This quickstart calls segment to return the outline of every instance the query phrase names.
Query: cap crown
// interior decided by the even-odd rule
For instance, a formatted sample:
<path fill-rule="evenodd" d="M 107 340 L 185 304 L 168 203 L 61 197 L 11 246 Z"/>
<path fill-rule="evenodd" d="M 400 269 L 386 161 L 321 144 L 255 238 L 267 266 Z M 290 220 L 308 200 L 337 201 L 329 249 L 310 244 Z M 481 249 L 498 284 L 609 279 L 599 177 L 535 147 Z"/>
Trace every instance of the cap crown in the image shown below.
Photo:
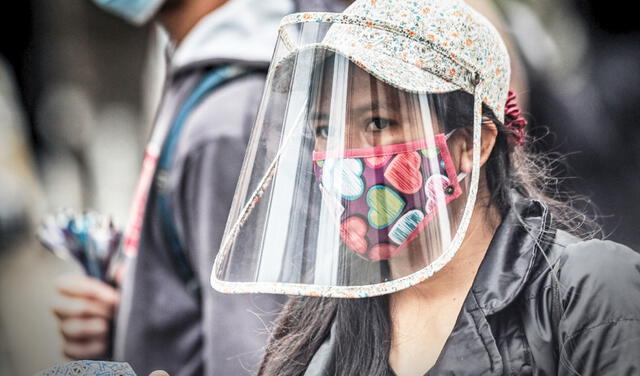
<path fill-rule="evenodd" d="M 295 22 L 335 22 L 321 45 L 342 53 L 368 72 L 394 86 L 408 91 L 438 93 L 462 89 L 477 96 L 494 111 L 499 120 L 504 121 L 504 108 L 509 88 L 510 62 L 507 50 L 498 32 L 489 21 L 461 0 L 357 0 L 339 16 L 319 13 L 303 13 L 291 15 L 283 20 L 283 24 Z M 475 88 L 478 76 L 481 84 Z"/>
<path fill-rule="evenodd" d="M 481 95 L 483 102 L 493 109 L 497 116 L 502 117 L 509 87 L 510 71 L 510 61 L 506 47 L 494 26 L 484 17 L 461 0 L 356 0 L 343 14 L 363 16 L 367 18 L 384 20 L 389 23 L 397 25 L 404 29 L 414 31 L 416 36 L 421 37 L 440 47 L 442 52 L 447 52 L 452 59 L 477 69 L 483 82 L 477 95 Z M 444 69 L 439 69 L 450 74 L 455 65 L 451 65 Z M 401 55 L 407 51 L 397 50 L 394 54 Z M 441 62 L 445 65 L 450 65 L 445 61 Z"/>

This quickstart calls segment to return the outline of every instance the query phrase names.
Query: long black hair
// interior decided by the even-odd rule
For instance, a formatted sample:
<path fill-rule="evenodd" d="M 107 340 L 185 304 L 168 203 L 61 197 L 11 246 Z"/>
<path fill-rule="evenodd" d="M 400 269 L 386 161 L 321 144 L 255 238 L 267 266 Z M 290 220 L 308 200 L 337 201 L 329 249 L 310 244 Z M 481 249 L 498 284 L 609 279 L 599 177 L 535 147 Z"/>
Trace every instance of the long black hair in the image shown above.
<path fill-rule="evenodd" d="M 383 376 L 389 373 L 389 354 L 391 343 L 391 321 L 389 313 L 389 295 L 356 299 L 297 297 L 290 299 L 275 325 L 269 345 L 259 371 L 259 375 L 295 376 L 304 374 L 311 359 L 330 333 L 334 336 L 335 352 L 332 359 L 330 374 L 340 373 L 345 375 L 362 374 L 374 376 Z M 555 226 L 584 238 L 592 237 L 600 231 L 598 225 L 570 203 L 577 198 L 568 194 L 561 195 L 557 189 L 559 180 L 551 175 L 557 164 L 557 159 L 530 151 L 531 140 L 522 146 L 514 147 L 510 141 L 513 136 L 513 130 L 505 127 L 488 107 L 483 106 L 483 117 L 493 122 L 498 130 L 495 145 L 485 166 L 486 185 L 491 195 L 490 203 L 504 216 L 512 208 L 513 189 L 523 197 L 543 201 L 553 215 Z M 472 123 L 472 113 L 460 113 L 459 108 L 473 108 L 470 94 L 458 91 L 450 94 L 441 94 L 433 99 L 444 103 L 438 107 L 446 110 L 437 116 L 446 124 L 457 124 L 461 127 Z M 447 107 L 456 111 L 446 111 Z"/>

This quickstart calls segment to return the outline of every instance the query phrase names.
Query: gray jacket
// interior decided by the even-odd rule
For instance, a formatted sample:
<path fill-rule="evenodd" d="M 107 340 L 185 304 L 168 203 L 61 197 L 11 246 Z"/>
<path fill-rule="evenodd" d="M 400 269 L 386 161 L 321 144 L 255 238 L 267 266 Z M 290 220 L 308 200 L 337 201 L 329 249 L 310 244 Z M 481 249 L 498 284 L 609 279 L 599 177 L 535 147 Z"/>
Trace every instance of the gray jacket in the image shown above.
<path fill-rule="evenodd" d="M 178 233 L 186 249 L 186 256 L 193 268 L 200 285 L 199 296 L 193 295 L 179 277 L 165 237 L 155 197 L 150 194 L 144 216 L 137 255 L 128 266 L 122 290 L 122 299 L 116 322 L 114 353 L 116 359 L 129 362 L 138 374 L 146 374 L 155 369 L 166 369 L 172 376 L 195 375 L 237 375 L 253 373 L 262 355 L 262 350 L 268 338 L 268 326 L 280 307 L 283 298 L 259 295 L 223 295 L 209 287 L 209 278 L 214 258 L 221 240 L 247 142 L 264 85 L 265 73 L 254 73 L 234 80 L 214 90 L 190 115 L 180 136 L 173 164 L 167 178 Z M 186 98 L 210 68 L 220 64 L 232 62 L 266 70 L 274 46 L 278 21 L 287 13 L 298 10 L 339 10 L 339 2 L 302 0 L 298 3 L 287 0 L 232 0 L 197 25 L 172 56 L 164 92 L 154 127 L 154 132 L 161 132 L 169 127 Z"/>

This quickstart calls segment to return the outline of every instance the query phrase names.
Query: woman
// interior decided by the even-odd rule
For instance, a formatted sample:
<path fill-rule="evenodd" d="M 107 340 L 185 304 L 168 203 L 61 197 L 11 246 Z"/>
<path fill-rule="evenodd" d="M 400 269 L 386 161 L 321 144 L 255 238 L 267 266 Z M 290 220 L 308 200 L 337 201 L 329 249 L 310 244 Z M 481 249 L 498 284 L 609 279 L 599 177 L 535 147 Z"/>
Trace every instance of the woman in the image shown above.
<path fill-rule="evenodd" d="M 525 149 L 524 121 L 509 90 L 509 58 L 499 35 L 487 21 L 458 0 L 421 1 L 358 0 L 341 15 L 299 13 L 284 19 L 266 90 L 233 205 L 225 237 L 212 274 L 212 287 L 227 293 L 260 292 L 307 296 L 292 298 L 278 320 L 259 374 L 264 375 L 416 375 L 553 374 L 610 375 L 633 374 L 640 366 L 640 257 L 624 246 L 604 241 L 582 239 L 575 221 L 583 215 L 544 194 L 548 183 L 543 169 Z"/>

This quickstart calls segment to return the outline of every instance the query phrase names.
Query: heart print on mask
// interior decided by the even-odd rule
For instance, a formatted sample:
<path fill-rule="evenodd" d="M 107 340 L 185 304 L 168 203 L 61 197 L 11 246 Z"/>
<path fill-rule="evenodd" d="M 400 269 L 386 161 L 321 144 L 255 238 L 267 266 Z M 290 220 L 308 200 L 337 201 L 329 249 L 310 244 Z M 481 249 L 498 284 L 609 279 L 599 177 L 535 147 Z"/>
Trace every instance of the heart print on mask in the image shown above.
<path fill-rule="evenodd" d="M 355 200 L 363 195 L 365 186 L 362 176 L 364 169 L 363 162 L 358 159 L 349 158 L 347 159 L 331 159 L 326 161 L 322 167 L 322 176 L 323 186 L 326 191 L 333 193 L 347 200 Z"/>

